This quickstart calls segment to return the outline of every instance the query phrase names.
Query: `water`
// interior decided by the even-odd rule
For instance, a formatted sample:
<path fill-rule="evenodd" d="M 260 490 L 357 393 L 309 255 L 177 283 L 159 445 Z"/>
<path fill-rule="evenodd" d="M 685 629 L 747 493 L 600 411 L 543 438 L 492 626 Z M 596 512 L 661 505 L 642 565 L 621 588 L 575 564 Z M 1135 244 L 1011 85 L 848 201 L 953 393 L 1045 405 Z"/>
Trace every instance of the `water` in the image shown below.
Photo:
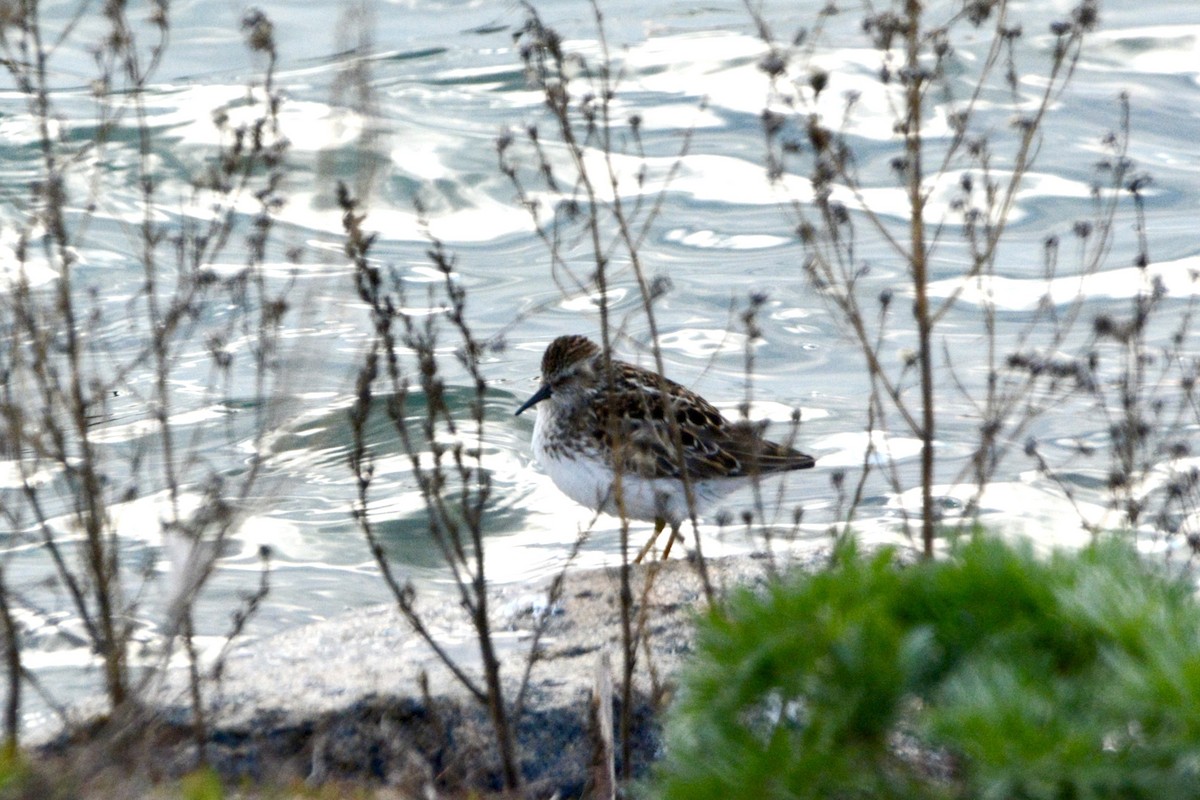
<path fill-rule="evenodd" d="M 204 645 L 217 645 L 236 603 L 257 584 L 260 546 L 272 549 L 271 593 L 245 635 L 262 636 L 389 599 L 366 545 L 350 515 L 357 485 L 347 465 L 351 442 L 347 411 L 370 325 L 344 258 L 334 184 L 374 177 L 365 227 L 380 234 L 373 254 L 404 277 L 414 307 L 437 282 L 413 198 L 420 196 L 431 231 L 451 249 L 477 336 L 503 336 L 509 347 L 489 355 L 485 462 L 495 486 L 487 532 L 491 575 L 498 582 L 528 582 L 555 573 L 590 514 L 566 502 L 529 461 L 531 420 L 511 413 L 532 390 L 541 350 L 563 332 L 598 333 L 598 317 L 586 296 L 555 287 L 548 255 L 497 164 L 496 136 L 535 123 L 550 132 L 539 98 L 526 84 L 513 37 L 524 17 L 516 4 L 408 2 L 353 9 L 329 2 L 269 8 L 279 41 L 283 131 L 290 141 L 285 205 L 267 263 L 272 286 L 291 283 L 276 399 L 269 410 L 254 406 L 244 384 L 214 398 L 200 343 L 178 370 L 176 424 L 215 468 L 234 476 L 247 468 L 255 421 L 269 413 L 263 473 L 245 504 L 248 510 L 202 599 L 196 620 Z M 689 129 L 693 137 L 641 251 L 647 275 L 669 275 L 672 291 L 655 307 L 667 373 L 733 413 L 745 395 L 746 339 L 736 320 L 750 292 L 768 292 L 760 322 L 765 338 L 753 344 L 755 414 L 786 423 L 794 407 L 802 410 L 801 447 L 819 457 L 818 469 L 782 484 L 781 520 L 799 503 L 807 510 L 801 536 L 821 538 L 839 500 L 830 475 L 848 469 L 851 485 L 863 460 L 866 377 L 845 325 L 803 277 L 803 253 L 781 199 L 763 178 L 760 113 L 768 90 L 757 63 L 763 51 L 740 4 L 657 3 L 604 3 L 608 43 L 623 65 L 617 106 L 639 114 L 650 186 L 661 185 Z M 1187 4 L 1161 1 L 1104 10 L 1102 29 L 1090 40 L 1072 85 L 1054 104 L 1036 169 L 1018 199 L 993 289 L 1000 341 L 1013 341 L 1037 311 L 1043 241 L 1089 213 L 1088 189 L 1103 134 L 1118 126 L 1118 92 L 1130 92 L 1134 160 L 1154 177 L 1145 208 L 1153 262 L 1171 289 L 1166 316 L 1180 314 L 1194 290 L 1188 271 L 1200 268 L 1194 221 L 1200 174 L 1194 146 L 1200 95 L 1200 15 Z M 172 3 L 171 46 L 146 101 L 166 197 L 180 197 L 217 142 L 213 110 L 237 115 L 264 61 L 242 48 L 236 4 Z M 18 590 L 28 664 L 60 703 L 94 691 L 100 685 L 64 589 L 49 581 L 46 553 L 26 527 L 4 534 L 5 579 Z M 137 139 L 123 128 L 103 162 L 113 174 L 80 254 L 79 281 L 94 288 L 107 317 L 102 344 L 120 354 L 137 347 L 145 330 L 120 320 L 141 279 L 129 223 L 136 218 L 137 192 L 130 175 Z M 1052 544 L 1083 541 L 1078 512 L 1101 515 L 1106 462 L 1081 463 L 1062 474 L 1076 504 L 1034 470 L 1017 445 L 983 504 L 985 519 Z M 825 99 L 836 106 L 848 87 L 864 92 L 851 131 L 873 204 L 894 227 L 900 198 L 888 166 L 897 146 L 853 12 L 832 19 L 819 61 L 834 77 Z M 367 432 L 377 473 L 369 510 L 399 571 L 428 591 L 443 591 L 450 581 L 425 535 L 426 516 L 403 449 L 378 417 Z M 11 249 L 35 162 L 32 125 L 21 97 L 8 86 L 0 101 L 3 244 Z M 67 137 L 82 142 L 95 130 L 89 93 L 94 11 L 57 53 L 52 75 Z M 1050 288 L 1063 304 L 1082 287 L 1090 298 L 1085 313 L 1124 308 L 1137 286 L 1133 217 L 1126 207 L 1103 272 L 1080 283 L 1068 273 Z M 146 483 L 117 516 L 124 558 L 156 577 L 170 572 L 170 553 L 159 528 L 166 496 Z M 944 482 L 960 474 L 979 424 L 943 366 L 938 442 Z M 1078 397 L 1067 413 L 1047 414 L 1030 430 L 1056 465 L 1071 462 L 1075 440 L 1104 441 L 1107 422 Z M 959 378 L 976 387 L 982 378 L 979 288 L 973 287 L 942 328 Z M 129 455 L 153 441 L 138 391 L 150 377 L 137 373 L 96 432 L 106 445 Z M 918 497 L 870 482 L 857 524 L 872 539 L 907 542 L 896 527 L 900 508 L 917 509 Z M 599 57 L 590 8 L 577 0 L 539 3 L 542 17 L 592 62 Z M 647 334 L 629 269 L 617 262 L 613 300 L 631 359 Z M 904 273 L 879 237 L 862 236 L 859 250 L 869 287 L 893 285 Z M 139 602 L 138 637 L 152 645 L 163 623 L 168 580 L 153 579 Z M 616 521 L 601 517 L 576 564 L 613 564 L 619 547 Z M 916 474 L 919 447 L 894 418 L 886 444 L 908 486 Z M 964 258 L 958 238 L 950 235 L 935 261 L 934 296 L 947 296 Z M 1068 5 L 1019 7 L 1032 50 L 1048 50 L 1047 21 Z M 783 3 L 769 15 L 781 34 L 807 22 L 821 3 Z M 365 29 L 373 54 L 356 76 L 370 91 L 366 107 L 355 100 L 352 50 Z M 710 526 L 708 552 L 739 551 L 762 544 Z M 591 270 L 583 242 L 569 241 L 567 266 L 579 277 Z M 902 318 L 883 353 L 898 360 L 911 342 Z M 5 504 L 18 503 L 12 462 L 0 464 Z M 36 697 L 27 704 L 27 722 L 37 725 L 51 717 Z M 951 512 L 967 500 L 963 489 L 946 487 L 942 503 Z M 177 222 L 190 210 L 164 201 L 160 219 Z M 57 277 L 33 264 L 30 281 L 51 288 Z M 981 57 L 983 41 L 960 44 L 966 62 Z M 451 402 L 464 409 L 470 396 L 462 384 L 451 387 Z M 245 258 L 234 248 L 221 261 L 230 270 Z M 996 110 L 993 127 L 1003 133 L 1009 113 Z M 805 198 L 803 182 L 790 181 L 788 191 Z M 642 161 L 626 157 L 627 179 Z"/>

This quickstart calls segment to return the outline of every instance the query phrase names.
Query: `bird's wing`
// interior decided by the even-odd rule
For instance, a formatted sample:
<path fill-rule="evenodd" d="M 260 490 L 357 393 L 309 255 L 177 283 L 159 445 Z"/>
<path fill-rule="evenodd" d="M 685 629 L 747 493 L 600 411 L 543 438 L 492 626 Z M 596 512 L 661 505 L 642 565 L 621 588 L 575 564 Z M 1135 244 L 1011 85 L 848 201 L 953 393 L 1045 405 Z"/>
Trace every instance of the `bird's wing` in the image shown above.
<path fill-rule="evenodd" d="M 735 477 L 812 466 L 812 459 L 789 448 L 763 440 L 760 429 L 755 426 L 731 423 L 713 406 L 697 394 L 674 382 L 639 370 L 622 375 L 623 382 L 612 395 L 598 394 L 593 409 L 614 467 L 641 478 L 680 478 L 685 474 L 696 480 L 725 477 Z"/>
<path fill-rule="evenodd" d="M 765 425 L 748 422 L 730 422 L 704 398 L 677 383 L 629 365 L 619 364 L 616 389 L 613 393 L 597 393 L 592 409 L 613 467 L 642 478 L 680 478 L 685 474 L 697 480 L 726 477 L 738 477 L 808 468 L 814 465 L 814 458 L 789 447 L 763 438 Z"/>

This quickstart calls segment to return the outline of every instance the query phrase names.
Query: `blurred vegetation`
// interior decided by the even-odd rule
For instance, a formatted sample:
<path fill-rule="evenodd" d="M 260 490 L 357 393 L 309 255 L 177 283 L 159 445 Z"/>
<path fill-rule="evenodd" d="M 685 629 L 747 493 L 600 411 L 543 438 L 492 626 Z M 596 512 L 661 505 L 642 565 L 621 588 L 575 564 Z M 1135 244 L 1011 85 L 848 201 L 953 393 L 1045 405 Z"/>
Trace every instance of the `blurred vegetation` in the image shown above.
<path fill-rule="evenodd" d="M 780 582 L 759 593 L 744 589 L 725 607 L 712 610 L 701 626 L 697 659 L 687 676 L 668 726 L 667 754 L 653 795 L 674 800 L 710 798 L 897 797 L 1134 798 L 1199 796 L 1196 755 L 1200 737 L 1200 614 L 1190 585 L 1157 575 L 1125 544 L 1105 539 L 1078 553 L 1037 557 L 1028 544 L 1014 546 L 980 533 L 962 540 L 948 560 L 899 567 L 893 551 L 865 555 L 845 545 L 828 572 Z"/>

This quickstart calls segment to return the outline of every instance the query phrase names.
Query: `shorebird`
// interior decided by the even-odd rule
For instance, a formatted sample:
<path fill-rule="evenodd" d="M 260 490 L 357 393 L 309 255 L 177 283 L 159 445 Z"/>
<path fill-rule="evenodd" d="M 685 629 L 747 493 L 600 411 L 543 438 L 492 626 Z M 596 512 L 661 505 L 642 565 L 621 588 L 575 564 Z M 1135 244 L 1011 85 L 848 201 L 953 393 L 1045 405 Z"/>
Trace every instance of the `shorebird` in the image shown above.
<path fill-rule="evenodd" d="M 691 516 L 690 507 L 699 511 L 759 475 L 813 467 L 815 459 L 788 446 L 765 440 L 760 424 L 730 421 L 700 395 L 651 371 L 621 361 L 611 360 L 611 379 L 599 346 L 582 335 L 559 336 L 547 348 L 541 362 L 541 386 L 515 413 L 538 407 L 532 443 L 534 455 L 559 489 L 571 499 L 591 509 L 631 519 L 655 522 L 655 532 L 635 560 L 640 563 L 669 523 L 673 529 L 662 558 L 667 557 L 681 524 Z"/>

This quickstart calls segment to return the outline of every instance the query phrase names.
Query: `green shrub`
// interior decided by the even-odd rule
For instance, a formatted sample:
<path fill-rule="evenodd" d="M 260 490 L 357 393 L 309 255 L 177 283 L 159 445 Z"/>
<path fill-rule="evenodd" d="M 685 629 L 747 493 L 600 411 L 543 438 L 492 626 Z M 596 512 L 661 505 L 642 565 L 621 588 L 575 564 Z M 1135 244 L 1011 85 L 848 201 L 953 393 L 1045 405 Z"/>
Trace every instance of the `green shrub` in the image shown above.
<path fill-rule="evenodd" d="M 744 591 L 702 621 L 698 653 L 667 724 L 667 748 L 651 793 L 673 799 L 897 797 L 1076 798 L 1200 797 L 1200 615 L 1190 586 L 1153 574 L 1126 545 L 1105 541 L 1078 553 L 1036 558 L 1028 547 L 1014 547 L 981 535 L 964 542 L 949 559 L 898 568 L 890 551 L 867 557 L 847 548 L 829 571 L 773 585 L 764 594 Z"/>

